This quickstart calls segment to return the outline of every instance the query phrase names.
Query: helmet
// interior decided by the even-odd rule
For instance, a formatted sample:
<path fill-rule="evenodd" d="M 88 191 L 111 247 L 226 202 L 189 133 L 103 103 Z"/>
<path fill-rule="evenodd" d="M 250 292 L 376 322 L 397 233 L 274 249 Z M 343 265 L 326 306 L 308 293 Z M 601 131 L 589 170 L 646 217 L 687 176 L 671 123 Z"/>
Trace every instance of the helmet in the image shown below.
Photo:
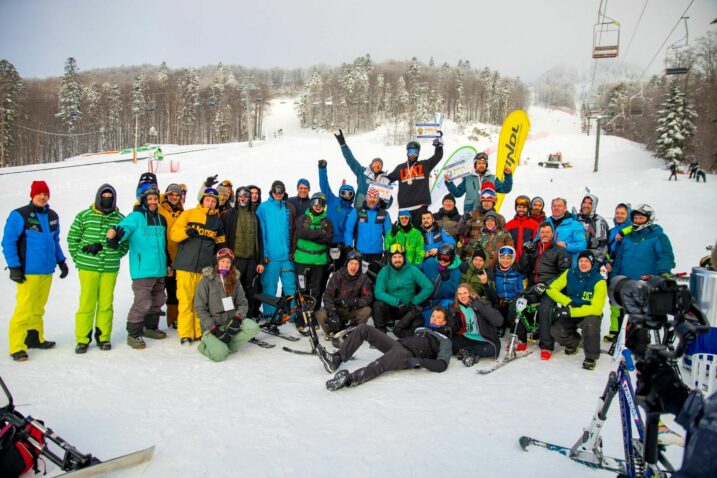
<path fill-rule="evenodd" d="M 655 223 L 655 216 L 654 209 L 650 205 L 646 204 L 638 204 L 631 212 L 630 217 L 633 224 L 633 231 L 638 231 Z M 635 215 L 640 215 L 645 216 L 648 220 L 644 224 L 638 225 L 634 223 L 634 219 Z"/>
<path fill-rule="evenodd" d="M 529 197 L 525 195 L 519 195 L 515 200 L 515 206 L 517 209 L 517 206 L 522 205 L 528 208 L 530 208 L 531 201 Z"/>
<path fill-rule="evenodd" d="M 456 251 L 456 246 L 450 243 L 444 242 L 438 249 L 438 260 L 444 260 L 447 262 L 452 263 L 455 257 Z"/>
<path fill-rule="evenodd" d="M 200 199 L 200 204 L 203 202 L 204 198 L 208 196 L 216 199 L 218 204 L 219 198 L 219 193 L 216 189 L 212 188 L 206 188 L 203 192 Z"/>
<path fill-rule="evenodd" d="M 156 185 L 150 182 L 145 182 L 138 187 L 136 191 L 136 200 L 142 204 L 145 204 L 147 196 L 154 194 L 159 197 L 160 192 Z"/>
<path fill-rule="evenodd" d="M 312 208 L 317 205 L 319 205 L 323 208 L 325 208 L 327 203 L 327 201 L 326 196 L 322 193 L 316 193 L 311 196 L 310 205 Z"/>
<path fill-rule="evenodd" d="M 346 261 L 347 263 L 352 260 L 357 260 L 360 264 L 363 260 L 363 255 L 360 251 L 356 250 L 351 250 L 346 256 Z"/>
<path fill-rule="evenodd" d="M 421 147 L 420 145 L 421 144 L 416 141 L 409 141 L 406 146 L 406 148 L 407 150 L 412 149 L 417 149 L 419 152 Z"/>

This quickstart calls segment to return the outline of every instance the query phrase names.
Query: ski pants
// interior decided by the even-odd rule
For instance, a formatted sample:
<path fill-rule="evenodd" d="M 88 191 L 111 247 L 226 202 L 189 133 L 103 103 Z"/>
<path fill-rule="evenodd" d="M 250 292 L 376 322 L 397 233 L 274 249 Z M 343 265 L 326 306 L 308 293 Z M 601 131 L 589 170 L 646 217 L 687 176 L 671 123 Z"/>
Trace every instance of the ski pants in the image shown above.
<path fill-rule="evenodd" d="M 127 331 L 129 335 L 134 336 L 142 335 L 142 330 L 145 325 L 155 329 L 158 324 L 145 322 L 148 315 L 155 315 L 158 323 L 159 312 L 166 301 L 166 295 L 164 291 L 164 277 L 158 278 L 150 278 L 136 279 L 132 281 L 132 287 L 134 294 L 134 301 L 129 311 L 127 318 Z"/>
<path fill-rule="evenodd" d="M 313 311 L 316 312 L 321 306 L 323 293 L 326 288 L 328 267 L 327 265 L 309 265 L 296 263 L 295 267 L 295 271 L 297 278 L 297 283 L 299 283 L 299 276 L 304 274 L 305 280 L 310 279 L 305 285 L 305 289 L 308 289 L 311 296 L 315 298 L 315 305 Z"/>
<path fill-rule="evenodd" d="M 177 290 L 178 306 L 177 329 L 179 338 L 189 338 L 193 340 L 199 339 L 202 335 L 200 323 L 199 319 L 195 312 L 194 304 L 194 300 L 196 288 L 202 276 L 201 273 L 190 272 L 186 271 L 175 271 L 177 278 Z"/>
<path fill-rule="evenodd" d="M 375 328 L 385 333 L 388 325 L 393 325 L 400 317 L 399 309 L 379 300 L 375 300 L 372 306 L 372 315 Z"/>
<path fill-rule="evenodd" d="M 9 323 L 9 353 L 13 354 L 17 352 L 28 350 L 25 341 L 29 330 L 37 331 L 40 343 L 44 342 L 44 327 L 43 318 L 52 282 L 52 274 L 33 274 L 25 276 L 25 282 L 17 284 L 16 303 L 15 309 Z"/>
<path fill-rule="evenodd" d="M 254 317 L 258 316 L 260 303 L 255 299 L 255 295 L 257 292 L 257 283 L 258 279 L 256 270 L 257 266 L 257 261 L 253 258 L 236 258 L 234 261 L 234 267 L 240 272 L 240 282 L 246 294 L 249 307 L 247 317 Z"/>
<path fill-rule="evenodd" d="M 111 337 L 113 318 L 113 305 L 114 293 L 118 272 L 103 272 L 80 270 L 78 272 L 80 283 L 80 292 L 79 305 L 75 317 L 75 335 L 77 344 L 90 344 L 93 328 L 98 341 L 109 342 Z"/>
<path fill-rule="evenodd" d="M 494 344 L 488 341 L 473 340 L 462 335 L 454 335 L 451 339 L 454 354 L 459 352 L 461 349 L 465 349 L 471 353 L 480 357 L 488 357 L 497 358 L 499 354 L 499 351 Z"/>
<path fill-rule="evenodd" d="M 703 172 L 697 172 L 695 178 L 696 178 L 696 182 L 699 182 L 701 178 L 702 180 L 702 181 L 706 183 L 706 174 Z"/>
<path fill-rule="evenodd" d="M 624 313 L 621 308 L 614 306 L 610 306 L 610 333 L 618 334 L 621 328 L 622 322 L 623 321 Z"/>
<path fill-rule="evenodd" d="M 600 353 L 600 327 L 601 317 L 597 316 L 588 316 L 581 318 L 572 318 L 560 319 L 552 326 L 551 331 L 558 343 L 567 348 L 575 348 L 579 343 L 582 338 L 586 359 L 591 359 L 595 360 L 599 359 Z M 577 332 L 578 327 L 581 329 L 582 335 Z"/>
<path fill-rule="evenodd" d="M 551 335 L 552 317 L 552 311 L 555 304 L 546 293 L 541 296 L 538 312 L 539 330 L 539 345 L 540 349 L 546 349 L 552 351 L 554 347 L 555 338 Z"/>
<path fill-rule="evenodd" d="M 668 179 L 669 182 L 674 176 L 675 180 L 676 181 L 677 181 L 677 177 L 676 173 L 673 172 Z"/>
<path fill-rule="evenodd" d="M 250 319 L 244 319 L 241 324 L 240 331 L 234 336 L 228 344 L 221 341 L 209 330 L 205 331 L 202 336 L 201 341 L 198 347 L 199 352 L 215 362 L 220 362 L 226 359 L 229 354 L 237 352 L 241 346 L 257 335 L 259 331 L 259 325 Z M 219 328 L 223 331 L 228 326 L 229 321 Z"/>
<path fill-rule="evenodd" d="M 275 260 L 271 259 L 265 266 L 261 279 L 263 293 L 272 296 L 276 296 L 279 279 L 281 279 L 283 293 L 287 296 L 291 296 L 295 294 L 296 288 L 296 278 L 294 274 L 294 265 L 291 260 Z M 262 304 L 264 315 L 269 317 L 273 315 L 275 311 L 275 307 L 267 304 Z"/>
<path fill-rule="evenodd" d="M 340 322 L 340 326 L 338 329 L 334 330 L 329 323 L 329 313 L 326 308 L 322 308 L 316 312 L 315 316 L 322 330 L 326 334 L 333 332 L 338 332 L 347 326 L 350 326 L 360 324 L 366 324 L 371 316 L 372 310 L 370 306 L 367 306 L 352 310 L 341 308 L 335 308 L 334 311 L 338 317 Z"/>
<path fill-rule="evenodd" d="M 355 371 L 350 374 L 350 385 L 359 385 L 376 377 L 387 371 L 407 369 L 406 360 L 414 356 L 411 351 L 379 330 L 366 324 L 361 324 L 348 335 L 338 352 L 343 362 L 347 362 L 365 340 L 384 354 L 366 366 Z"/>

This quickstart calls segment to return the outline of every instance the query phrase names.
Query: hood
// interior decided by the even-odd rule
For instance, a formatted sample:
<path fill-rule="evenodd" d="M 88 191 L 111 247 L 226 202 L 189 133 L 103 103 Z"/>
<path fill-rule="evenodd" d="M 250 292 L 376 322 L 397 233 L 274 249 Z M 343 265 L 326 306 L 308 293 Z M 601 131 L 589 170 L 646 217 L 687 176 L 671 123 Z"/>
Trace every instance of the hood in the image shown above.
<path fill-rule="evenodd" d="M 340 201 L 346 205 L 353 204 L 353 201 L 345 201 L 345 200 L 341 198 L 340 193 L 342 191 L 351 191 L 355 197 L 356 193 L 354 187 L 349 184 L 343 184 L 339 189 L 339 194 L 338 199 L 339 197 Z"/>
<path fill-rule="evenodd" d="M 632 209 L 631 206 L 625 203 L 621 203 L 616 206 L 616 208 L 622 206 L 626 208 L 627 210 L 627 217 L 624 223 L 618 224 L 614 218 L 613 217 L 613 222 L 614 226 L 618 226 L 622 229 L 631 225 L 631 213 Z"/>
<path fill-rule="evenodd" d="M 250 185 L 245 187 L 247 187 L 247 188 L 251 190 L 251 189 L 256 188 L 258 191 L 259 195 L 258 199 L 257 204 L 260 204 L 262 201 L 262 189 L 255 185 Z"/>
<path fill-rule="evenodd" d="M 98 211 L 108 214 L 116 210 L 116 204 L 117 196 L 114 187 L 106 183 L 101 185 L 97 191 L 94 204 L 94 208 Z M 108 192 L 112 193 L 113 197 L 111 208 L 105 211 L 101 206 L 101 196 L 104 192 Z"/>
<path fill-rule="evenodd" d="M 597 196 L 596 196 L 592 194 L 586 194 L 581 201 L 581 206 L 585 198 L 590 198 L 592 202 L 593 206 L 592 209 L 591 214 L 586 217 L 594 217 L 597 213 L 598 200 Z M 582 215 L 582 212 L 579 213 Z"/>

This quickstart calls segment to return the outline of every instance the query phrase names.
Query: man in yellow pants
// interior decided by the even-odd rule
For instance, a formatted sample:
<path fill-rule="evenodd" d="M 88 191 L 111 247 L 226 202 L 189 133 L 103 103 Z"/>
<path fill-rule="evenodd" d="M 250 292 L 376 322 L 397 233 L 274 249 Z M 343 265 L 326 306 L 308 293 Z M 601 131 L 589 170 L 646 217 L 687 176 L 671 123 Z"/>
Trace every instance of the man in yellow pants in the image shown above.
<path fill-rule="evenodd" d="M 6 221 L 2 243 L 3 254 L 10 271 L 10 278 L 17 283 L 16 308 L 10 321 L 9 330 L 10 354 L 15 361 L 28 361 L 27 348 L 49 349 L 55 346 L 55 342 L 44 339 L 43 316 L 52 281 L 52 274 L 58 266 L 61 272 L 60 278 L 65 278 L 69 273 L 60 244 L 59 216 L 48 205 L 50 194 L 49 188 L 44 181 L 33 181 L 30 192 L 31 202 L 27 205 L 12 211 Z"/>

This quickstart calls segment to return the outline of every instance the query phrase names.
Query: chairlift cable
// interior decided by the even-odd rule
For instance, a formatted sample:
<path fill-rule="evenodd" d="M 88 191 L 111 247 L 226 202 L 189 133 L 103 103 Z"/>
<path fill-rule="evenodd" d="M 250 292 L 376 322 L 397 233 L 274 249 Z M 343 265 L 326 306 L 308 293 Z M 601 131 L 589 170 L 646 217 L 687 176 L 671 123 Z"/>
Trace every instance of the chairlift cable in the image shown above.
<path fill-rule="evenodd" d="M 17 124 L 13 126 L 31 131 L 44 134 L 58 136 L 72 137 L 90 135 L 99 133 L 99 130 L 91 132 L 83 133 L 58 133 L 39 130 L 32 128 L 27 127 L 22 125 Z"/>
<path fill-rule="evenodd" d="M 642 18 L 649 0 L 645 0 L 642 10 L 632 34 L 625 52 L 623 56 L 622 55 L 622 60 L 618 70 L 621 70 L 626 58 L 628 55 L 633 41 L 640 24 Z"/>
<path fill-rule="evenodd" d="M 638 79 L 638 81 L 642 79 L 647 72 L 649 68 L 654 61 L 660 53 L 668 41 L 672 34 L 680 24 L 682 22 L 683 18 L 691 6 L 694 2 L 694 0 L 691 0 L 689 4 L 684 11 L 680 16 L 678 20 L 661 45 L 644 70 Z"/>

